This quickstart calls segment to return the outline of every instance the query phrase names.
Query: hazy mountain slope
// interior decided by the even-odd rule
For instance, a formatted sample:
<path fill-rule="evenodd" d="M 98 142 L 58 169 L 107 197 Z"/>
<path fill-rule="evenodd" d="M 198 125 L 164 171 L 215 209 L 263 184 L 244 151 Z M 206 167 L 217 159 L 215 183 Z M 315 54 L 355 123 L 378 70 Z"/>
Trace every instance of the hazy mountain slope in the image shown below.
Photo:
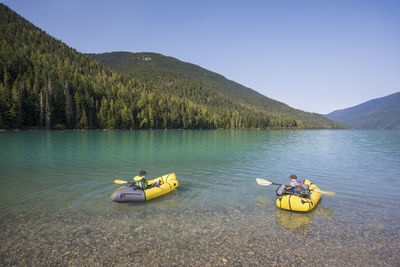
<path fill-rule="evenodd" d="M 383 97 L 371 100 L 356 106 L 345 109 L 334 111 L 326 115 L 330 119 L 341 122 L 351 128 L 362 129 L 400 129 L 400 92 Z"/>

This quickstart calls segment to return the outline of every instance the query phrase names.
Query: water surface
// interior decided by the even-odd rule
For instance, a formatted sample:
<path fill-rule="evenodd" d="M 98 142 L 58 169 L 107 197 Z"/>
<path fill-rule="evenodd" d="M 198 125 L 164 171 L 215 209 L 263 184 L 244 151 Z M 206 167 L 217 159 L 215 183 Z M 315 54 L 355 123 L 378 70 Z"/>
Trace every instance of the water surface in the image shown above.
<path fill-rule="evenodd" d="M 382 131 L 322 130 L 318 131 L 92 131 L 88 132 L 66 131 L 1 132 L 0 137 L 0 256 L 1 265 L 119 265 L 279 265 L 288 264 L 345 266 L 350 263 L 354 265 L 397 265 L 400 258 L 400 201 L 398 195 L 400 188 L 400 131 Z M 314 211 L 304 214 L 278 210 L 275 205 L 275 186 L 261 187 L 254 180 L 258 177 L 285 184 L 290 173 L 295 173 L 298 177 L 310 179 L 322 189 L 337 192 L 335 197 L 324 196 Z M 147 203 L 137 204 L 120 204 L 110 201 L 110 194 L 118 186 L 112 183 L 114 179 L 130 179 L 142 169 L 146 169 L 151 178 L 175 171 L 180 184 L 178 190 Z"/>

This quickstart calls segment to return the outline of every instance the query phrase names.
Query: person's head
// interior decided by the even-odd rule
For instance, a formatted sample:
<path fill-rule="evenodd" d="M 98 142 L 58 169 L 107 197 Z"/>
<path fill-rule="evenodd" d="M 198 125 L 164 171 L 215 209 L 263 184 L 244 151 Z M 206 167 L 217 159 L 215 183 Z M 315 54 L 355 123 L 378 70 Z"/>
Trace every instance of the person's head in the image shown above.
<path fill-rule="evenodd" d="M 145 177 L 147 174 L 145 170 L 143 170 L 139 172 L 139 176 L 141 177 Z"/>
<path fill-rule="evenodd" d="M 297 176 L 295 174 L 291 174 L 289 177 L 289 178 L 292 182 L 296 180 L 297 180 Z"/>

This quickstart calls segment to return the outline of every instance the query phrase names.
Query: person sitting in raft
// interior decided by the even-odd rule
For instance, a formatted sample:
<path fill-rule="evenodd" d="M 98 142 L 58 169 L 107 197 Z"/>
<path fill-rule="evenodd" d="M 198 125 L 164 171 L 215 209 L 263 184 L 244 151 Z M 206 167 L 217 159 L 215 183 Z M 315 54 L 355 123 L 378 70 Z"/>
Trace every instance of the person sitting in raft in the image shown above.
<path fill-rule="evenodd" d="M 299 197 L 310 198 L 310 192 L 308 188 L 308 186 L 297 180 L 297 176 L 295 174 L 291 174 L 289 177 L 290 181 L 290 185 L 283 185 L 283 184 L 277 189 L 276 193 L 279 197 L 280 196 L 287 194 L 299 196 Z"/>
<path fill-rule="evenodd" d="M 149 186 L 146 180 L 146 176 L 147 174 L 145 170 L 143 170 L 139 172 L 139 175 L 133 178 L 134 182 L 133 185 L 136 185 L 137 189 L 139 189 L 143 190 L 148 189 L 155 186 L 159 185 L 159 181 L 157 180 L 155 181 L 150 185 Z"/>
<path fill-rule="evenodd" d="M 304 185 L 301 181 L 297 180 L 297 176 L 295 174 L 291 174 L 289 177 L 290 181 L 290 185 L 288 189 L 290 190 L 290 194 L 293 194 L 302 197 L 310 197 L 310 192 L 308 189 L 308 185 Z"/>
<path fill-rule="evenodd" d="M 302 182 L 298 181 L 297 179 L 298 179 L 296 175 L 295 174 L 291 174 L 289 177 L 289 178 L 291 182 L 290 181 L 290 186 L 294 188 L 294 187 L 298 186 L 302 186 Z"/>

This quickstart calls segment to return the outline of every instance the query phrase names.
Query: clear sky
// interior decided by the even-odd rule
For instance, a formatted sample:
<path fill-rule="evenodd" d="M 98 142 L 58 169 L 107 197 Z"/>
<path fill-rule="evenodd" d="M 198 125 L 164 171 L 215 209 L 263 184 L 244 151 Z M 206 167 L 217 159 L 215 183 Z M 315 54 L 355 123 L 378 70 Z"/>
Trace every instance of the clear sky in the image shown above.
<path fill-rule="evenodd" d="M 268 1 L 178 0 L 143 1 L 125 0 L 106 1 L 100 0 L 83 1 L 77 0 L 0 0 L 22 16 L 54 37 L 81 52 L 94 53 L 117 51 L 144 52 L 156 52 L 204 67 L 251 88 L 269 97 L 305 111 L 325 113 L 359 104 L 368 100 L 400 91 L 400 0 L 391 1 L 385 0 L 368 1 L 342 0 L 301 1 L 297 0 Z"/>

